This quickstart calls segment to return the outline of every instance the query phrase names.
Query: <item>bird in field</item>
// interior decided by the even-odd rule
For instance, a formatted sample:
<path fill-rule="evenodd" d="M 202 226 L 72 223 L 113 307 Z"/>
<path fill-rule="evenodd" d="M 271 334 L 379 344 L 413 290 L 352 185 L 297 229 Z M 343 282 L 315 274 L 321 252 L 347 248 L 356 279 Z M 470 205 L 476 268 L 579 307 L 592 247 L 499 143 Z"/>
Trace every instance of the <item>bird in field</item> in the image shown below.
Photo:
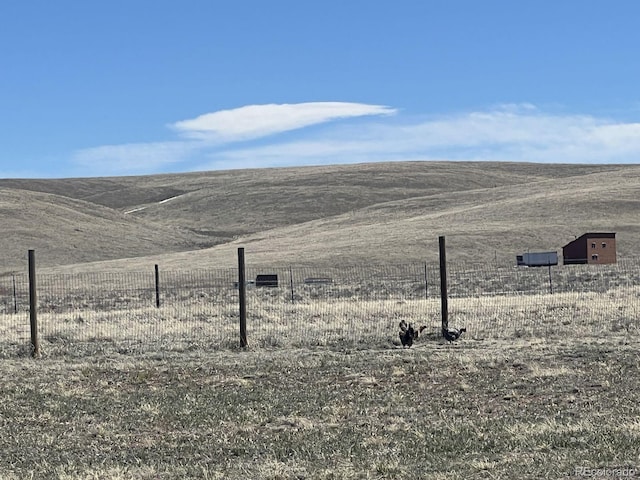
<path fill-rule="evenodd" d="M 459 339 L 462 333 L 466 332 L 466 328 L 454 329 L 456 328 L 450 328 L 444 329 L 443 327 L 443 335 L 445 339 L 451 343 Z"/>
<path fill-rule="evenodd" d="M 422 326 L 415 330 L 411 324 L 407 324 L 403 319 L 399 324 L 400 331 L 399 333 L 399 337 L 403 347 L 411 347 L 414 340 L 418 338 L 422 331 L 428 327 Z"/>

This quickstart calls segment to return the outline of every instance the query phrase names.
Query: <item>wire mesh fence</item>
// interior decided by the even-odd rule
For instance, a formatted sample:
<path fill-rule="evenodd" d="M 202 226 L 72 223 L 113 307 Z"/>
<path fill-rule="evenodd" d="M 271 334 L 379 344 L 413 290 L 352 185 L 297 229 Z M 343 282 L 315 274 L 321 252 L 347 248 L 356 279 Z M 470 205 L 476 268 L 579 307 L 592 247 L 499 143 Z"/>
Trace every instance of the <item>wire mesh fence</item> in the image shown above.
<path fill-rule="evenodd" d="M 233 348 L 239 345 L 239 294 L 237 269 L 182 271 L 151 270 L 147 272 L 63 274 L 37 274 L 36 279 L 38 298 L 37 311 L 41 344 L 45 353 L 86 354 L 102 351 L 155 351 L 206 348 Z M 399 344 L 397 325 L 402 320 L 425 328 L 426 338 L 440 339 L 440 267 L 432 264 L 397 265 L 320 268 L 292 267 L 246 268 L 247 329 L 249 345 L 260 347 L 335 345 L 340 346 L 392 346 Z M 640 261 L 626 260 L 613 265 L 576 265 L 532 268 L 493 264 L 448 264 L 449 325 L 465 327 L 469 338 L 498 338 L 560 336 L 572 334 L 603 335 L 613 332 L 637 334 L 640 324 Z M 0 277 L 0 343 L 5 354 L 28 351 L 30 339 L 29 318 L 29 283 L 27 275 L 15 274 Z"/>

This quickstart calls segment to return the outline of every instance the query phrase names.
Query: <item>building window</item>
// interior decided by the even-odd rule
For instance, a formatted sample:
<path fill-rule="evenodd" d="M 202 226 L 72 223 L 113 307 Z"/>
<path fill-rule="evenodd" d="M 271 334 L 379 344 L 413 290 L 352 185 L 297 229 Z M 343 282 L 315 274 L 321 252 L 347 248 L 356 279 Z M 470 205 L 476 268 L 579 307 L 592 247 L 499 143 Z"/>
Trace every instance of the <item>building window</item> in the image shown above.
<path fill-rule="evenodd" d="M 591 245 L 591 248 L 596 248 L 596 244 L 594 241 Z"/>
<path fill-rule="evenodd" d="M 606 242 L 602 242 L 602 248 L 606 248 L 606 244 L 607 246 Z"/>
<path fill-rule="evenodd" d="M 597 254 L 593 254 L 591 257 L 592 260 L 596 261 L 598 260 L 598 256 Z"/>

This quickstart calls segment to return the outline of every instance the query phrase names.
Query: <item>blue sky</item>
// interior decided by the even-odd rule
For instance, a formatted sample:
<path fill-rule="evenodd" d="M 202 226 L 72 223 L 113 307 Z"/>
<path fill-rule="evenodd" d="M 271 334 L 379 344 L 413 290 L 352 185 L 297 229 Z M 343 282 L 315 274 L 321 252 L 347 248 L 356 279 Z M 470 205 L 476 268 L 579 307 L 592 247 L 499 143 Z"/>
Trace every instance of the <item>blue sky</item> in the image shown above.
<path fill-rule="evenodd" d="M 607 2 L 586 0 L 491 1 L 465 0 L 324 0 L 320 2 L 285 0 L 178 0 L 111 0 L 107 2 L 23 0 L 0 3 L 0 178 L 107 176 L 240 168 L 398 160 L 485 160 L 599 163 L 640 163 L 640 2 L 629 0 Z"/>

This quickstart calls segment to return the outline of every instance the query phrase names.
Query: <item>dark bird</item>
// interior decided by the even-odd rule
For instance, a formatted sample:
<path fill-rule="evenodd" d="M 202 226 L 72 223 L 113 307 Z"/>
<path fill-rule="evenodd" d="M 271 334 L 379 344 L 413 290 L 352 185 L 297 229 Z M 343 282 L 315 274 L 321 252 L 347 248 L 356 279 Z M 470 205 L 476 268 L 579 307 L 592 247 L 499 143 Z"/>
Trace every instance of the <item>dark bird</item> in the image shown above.
<path fill-rule="evenodd" d="M 460 328 L 459 330 L 454 328 L 450 328 L 446 329 L 443 329 L 443 335 L 445 339 L 449 341 L 449 343 L 453 342 L 459 339 L 462 333 L 466 332 L 466 328 Z"/>
<path fill-rule="evenodd" d="M 428 327 L 422 325 L 418 330 L 414 329 L 412 325 L 406 323 L 403 319 L 399 324 L 400 331 L 399 333 L 399 337 L 403 347 L 411 347 L 414 340 L 418 338 L 422 331 Z"/>

